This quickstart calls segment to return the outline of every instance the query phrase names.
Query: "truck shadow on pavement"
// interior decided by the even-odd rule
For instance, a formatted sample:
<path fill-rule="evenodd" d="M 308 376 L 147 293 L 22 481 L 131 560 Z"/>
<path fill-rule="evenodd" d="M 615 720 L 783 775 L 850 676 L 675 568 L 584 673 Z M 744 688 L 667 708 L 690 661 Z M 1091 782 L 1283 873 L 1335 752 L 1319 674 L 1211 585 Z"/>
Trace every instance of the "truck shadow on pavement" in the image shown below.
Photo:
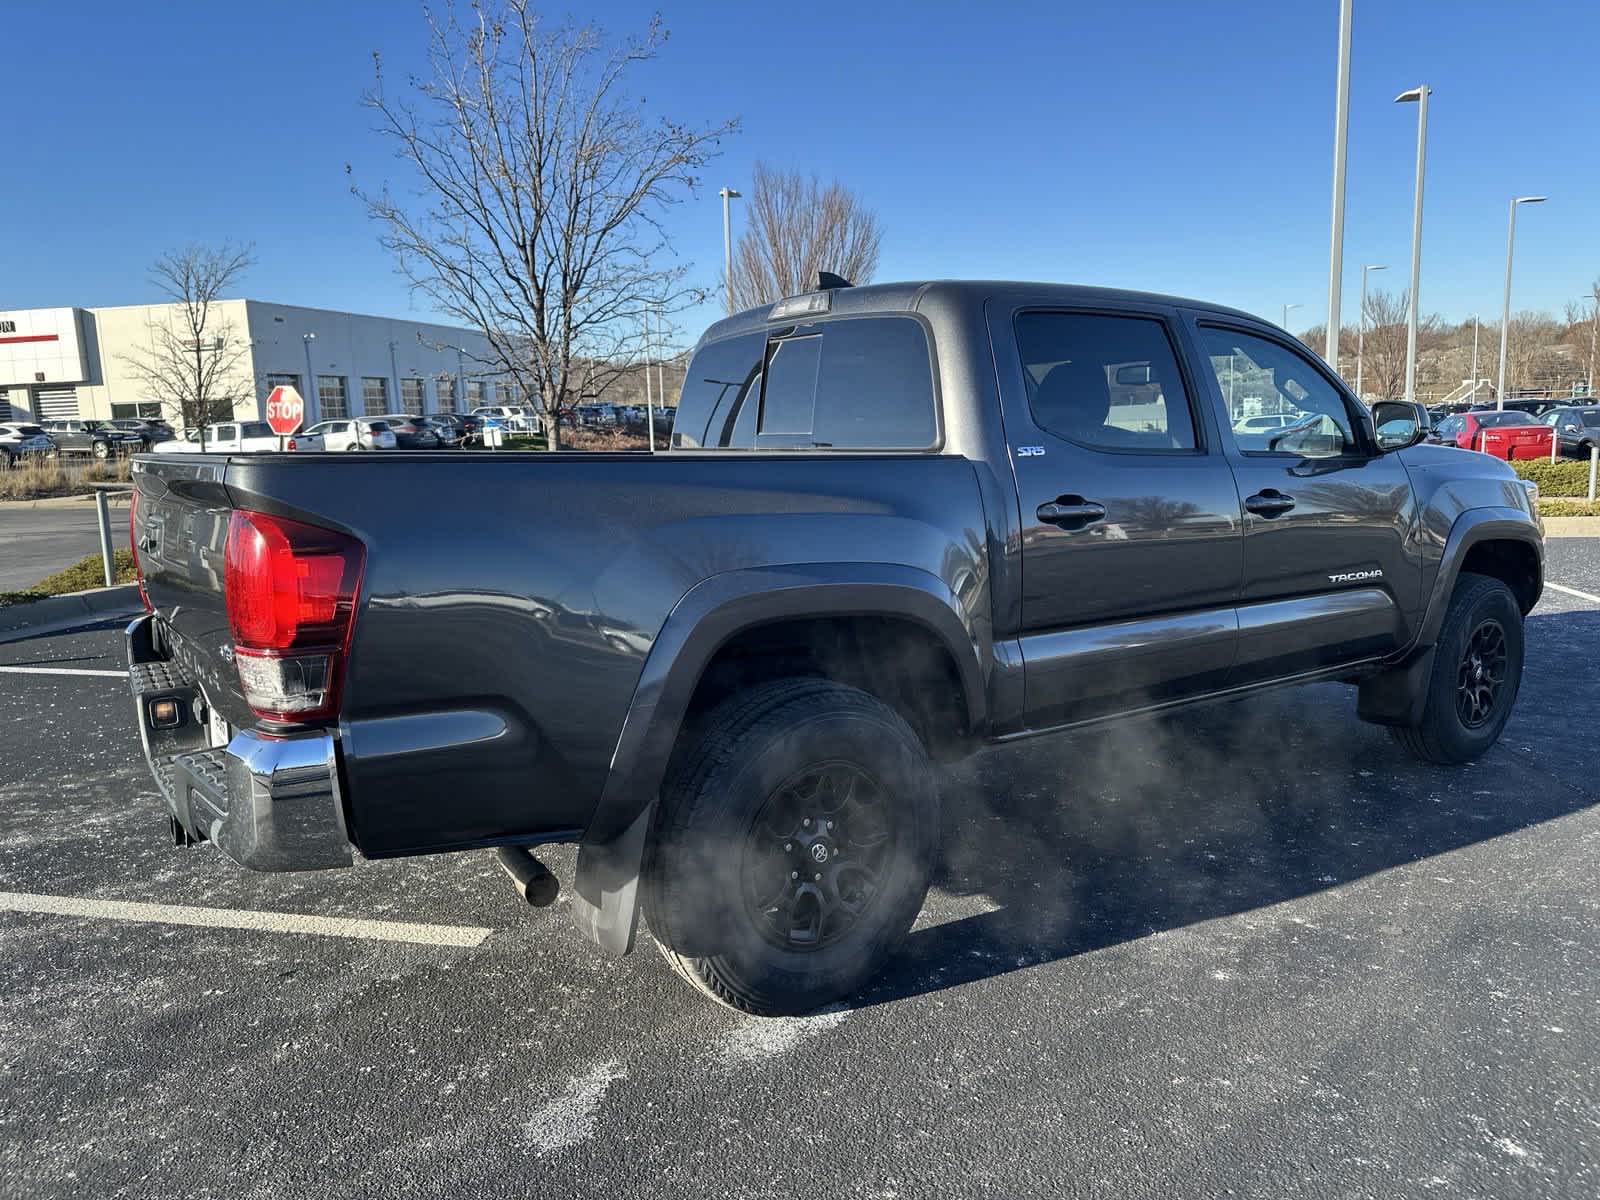
<path fill-rule="evenodd" d="M 1600 612 L 1537 614 L 1528 623 L 1527 665 L 1516 711 L 1500 743 L 1482 759 L 1465 767 L 1437 767 L 1412 760 L 1381 729 L 1356 720 L 1354 688 L 1332 684 L 1275 693 L 1164 718 L 1124 723 L 986 752 L 948 777 L 942 796 L 945 816 L 944 854 L 928 909 L 936 922 L 942 906 L 970 913 L 975 900 L 993 909 L 917 928 L 879 981 L 854 999 L 859 1007 L 927 993 L 1296 898 L 1579 811 L 1598 798 L 1568 746 L 1575 714 L 1600 708 L 1600 673 L 1574 665 L 1558 648 L 1593 645 L 1600 632 Z"/>

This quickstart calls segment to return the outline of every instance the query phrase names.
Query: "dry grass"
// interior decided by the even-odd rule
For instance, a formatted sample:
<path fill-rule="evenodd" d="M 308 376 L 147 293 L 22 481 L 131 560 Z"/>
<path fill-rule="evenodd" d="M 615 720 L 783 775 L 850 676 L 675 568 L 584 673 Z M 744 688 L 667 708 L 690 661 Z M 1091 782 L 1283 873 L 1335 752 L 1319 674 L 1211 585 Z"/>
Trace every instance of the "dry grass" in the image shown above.
<path fill-rule="evenodd" d="M 93 461 L 81 467 L 68 466 L 59 457 L 47 459 L 32 458 L 8 471 L 0 470 L 0 500 L 28 500 L 93 493 L 88 484 L 96 482 L 129 482 L 131 478 L 131 462 L 126 458 L 103 462 Z"/>

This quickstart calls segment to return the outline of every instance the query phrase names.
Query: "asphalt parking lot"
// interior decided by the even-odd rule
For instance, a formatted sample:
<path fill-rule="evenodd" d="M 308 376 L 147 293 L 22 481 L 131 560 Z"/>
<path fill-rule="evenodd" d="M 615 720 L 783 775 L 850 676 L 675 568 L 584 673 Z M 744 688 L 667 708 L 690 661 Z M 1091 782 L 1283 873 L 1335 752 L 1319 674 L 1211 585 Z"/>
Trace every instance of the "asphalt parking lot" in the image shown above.
<path fill-rule="evenodd" d="M 1418 765 L 1355 715 L 1351 690 L 1329 685 L 988 753 L 947 779 L 948 861 L 916 931 L 884 980 L 850 1005 L 809 1018 L 763 1022 L 716 1009 L 673 978 L 647 942 L 621 963 L 604 959 L 573 930 L 564 908 L 525 909 L 486 853 L 364 864 L 345 872 L 252 876 L 205 848 L 174 850 L 132 726 L 114 629 L 0 645 L 4 770 L 0 807 L 0 1196 L 300 1196 L 644 1197 L 1263 1196 L 1592 1197 L 1600 1192 L 1600 816 L 1592 724 L 1600 713 L 1600 538 L 1551 541 L 1546 597 L 1530 619 L 1524 692 L 1503 742 L 1477 765 L 1451 771 Z M 551 865 L 570 881 L 572 854 L 555 853 Z M 307 929 L 299 916 L 350 919 Z"/>
<path fill-rule="evenodd" d="M 67 504 L 49 503 L 36 507 L 26 504 L 0 504 L 0 591 L 22 589 L 35 583 L 45 576 L 100 550 L 95 503 L 91 500 Z M 120 536 L 119 547 L 127 541 L 127 506 L 122 504 L 112 509 L 113 533 Z"/>

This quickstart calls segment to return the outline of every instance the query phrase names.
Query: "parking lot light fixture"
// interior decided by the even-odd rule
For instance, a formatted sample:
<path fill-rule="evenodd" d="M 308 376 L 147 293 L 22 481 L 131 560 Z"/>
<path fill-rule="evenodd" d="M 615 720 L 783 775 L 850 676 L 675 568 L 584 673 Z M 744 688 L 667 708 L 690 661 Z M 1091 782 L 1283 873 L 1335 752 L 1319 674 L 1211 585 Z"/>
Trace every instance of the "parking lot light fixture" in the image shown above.
<path fill-rule="evenodd" d="M 1402 93 L 1396 97 L 1395 103 L 1417 102 L 1418 110 L 1411 263 L 1409 290 L 1405 400 L 1411 403 L 1415 398 L 1416 351 L 1419 310 L 1419 283 L 1428 99 L 1431 89 L 1425 84 Z"/>
<path fill-rule="evenodd" d="M 1364 335 L 1366 319 L 1365 305 L 1367 293 L 1368 272 L 1387 269 L 1387 265 L 1371 264 L 1364 264 L 1362 268 L 1360 306 L 1358 313 L 1358 340 L 1355 389 L 1358 399 L 1362 398 Z"/>
<path fill-rule="evenodd" d="M 317 337 L 316 332 L 307 332 L 302 335 L 307 369 L 306 392 L 303 398 L 311 417 L 308 424 L 314 424 L 320 421 L 320 398 L 316 383 L 312 359 L 312 343 Z"/>
<path fill-rule="evenodd" d="M 1281 324 L 1283 329 L 1288 333 L 1288 315 L 1291 310 L 1303 307 L 1303 305 L 1298 303 L 1287 303 L 1283 305 L 1282 314 L 1282 320 Z"/>
<path fill-rule="evenodd" d="M 727 312 L 732 315 L 734 308 L 731 261 L 730 202 L 732 198 L 741 198 L 741 192 L 724 186 L 718 191 L 722 201 L 724 253 L 724 266 Z"/>
<path fill-rule="evenodd" d="M 1507 245 L 1497 385 L 1497 409 L 1503 410 L 1505 395 L 1513 255 L 1517 207 L 1522 204 L 1542 203 L 1546 200 L 1546 195 L 1514 197 L 1509 204 Z"/>

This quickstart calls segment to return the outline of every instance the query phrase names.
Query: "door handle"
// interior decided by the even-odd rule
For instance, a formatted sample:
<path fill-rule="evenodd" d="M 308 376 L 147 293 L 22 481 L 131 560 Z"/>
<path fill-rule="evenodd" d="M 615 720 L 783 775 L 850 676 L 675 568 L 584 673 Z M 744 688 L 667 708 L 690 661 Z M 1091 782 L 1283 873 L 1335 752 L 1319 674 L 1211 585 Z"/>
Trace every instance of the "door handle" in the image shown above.
<path fill-rule="evenodd" d="M 1248 511 L 1268 518 L 1277 516 L 1294 508 L 1295 502 L 1293 498 L 1274 489 L 1268 488 L 1246 499 L 1244 506 Z"/>
<path fill-rule="evenodd" d="M 1041 504 L 1036 511 L 1037 518 L 1042 522 L 1055 525 L 1068 530 L 1076 530 L 1104 517 L 1107 511 L 1103 505 L 1075 496 L 1060 496 L 1057 500 Z"/>

